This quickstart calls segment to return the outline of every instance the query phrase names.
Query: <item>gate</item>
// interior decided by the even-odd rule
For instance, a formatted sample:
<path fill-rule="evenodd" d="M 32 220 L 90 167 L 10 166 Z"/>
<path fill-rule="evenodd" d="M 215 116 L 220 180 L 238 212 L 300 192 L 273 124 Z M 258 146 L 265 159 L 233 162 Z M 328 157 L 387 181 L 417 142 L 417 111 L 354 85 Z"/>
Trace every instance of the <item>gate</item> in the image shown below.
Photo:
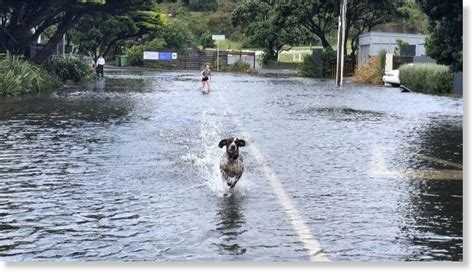
<path fill-rule="evenodd" d="M 177 68 L 181 69 L 200 70 L 204 64 L 209 64 L 212 69 L 214 67 L 217 60 L 217 51 L 213 50 L 205 50 L 201 51 L 192 49 L 187 51 L 182 54 L 178 54 L 177 64 Z M 232 64 L 239 60 L 248 63 L 251 67 L 255 68 L 255 52 L 233 51 L 219 51 L 219 63 L 224 66 Z"/>

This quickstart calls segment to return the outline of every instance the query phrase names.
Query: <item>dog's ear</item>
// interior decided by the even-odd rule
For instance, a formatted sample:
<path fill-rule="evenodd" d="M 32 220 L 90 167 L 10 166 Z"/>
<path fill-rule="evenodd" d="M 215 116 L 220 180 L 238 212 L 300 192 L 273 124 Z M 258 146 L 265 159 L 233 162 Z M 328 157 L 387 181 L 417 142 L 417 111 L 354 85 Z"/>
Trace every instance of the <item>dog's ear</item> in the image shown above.
<path fill-rule="evenodd" d="M 246 141 L 242 139 L 238 139 L 237 142 L 238 146 L 240 147 L 244 147 L 246 145 Z"/>
<path fill-rule="evenodd" d="M 226 144 L 227 146 L 227 139 L 222 139 L 219 143 L 219 145 L 218 143 L 219 148 L 223 148 Z"/>

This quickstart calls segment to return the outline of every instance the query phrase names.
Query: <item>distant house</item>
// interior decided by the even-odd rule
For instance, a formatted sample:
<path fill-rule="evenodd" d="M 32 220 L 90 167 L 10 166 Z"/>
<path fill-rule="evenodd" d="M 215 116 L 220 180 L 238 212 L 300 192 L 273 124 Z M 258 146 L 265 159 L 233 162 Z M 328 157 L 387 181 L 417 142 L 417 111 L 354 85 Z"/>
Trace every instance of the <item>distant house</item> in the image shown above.
<path fill-rule="evenodd" d="M 406 47 L 402 55 L 415 56 L 421 56 L 425 55 L 425 40 L 426 36 L 419 34 L 398 33 L 382 32 L 370 32 L 359 35 L 358 63 L 361 64 L 367 61 L 370 56 L 374 56 L 378 54 L 381 50 L 385 49 L 389 53 L 394 53 L 395 49 L 397 45 L 397 40 L 401 40 L 408 43 L 410 46 Z"/>

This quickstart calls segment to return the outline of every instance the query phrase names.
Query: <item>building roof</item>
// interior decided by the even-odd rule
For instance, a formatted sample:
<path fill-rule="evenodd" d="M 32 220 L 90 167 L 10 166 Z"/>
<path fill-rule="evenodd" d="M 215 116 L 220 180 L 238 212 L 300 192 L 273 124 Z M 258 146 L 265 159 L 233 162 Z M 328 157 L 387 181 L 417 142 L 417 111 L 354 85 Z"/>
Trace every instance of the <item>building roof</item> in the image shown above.
<path fill-rule="evenodd" d="M 387 32 L 366 32 L 362 34 L 358 37 L 372 36 L 376 36 L 393 37 L 406 37 L 419 38 L 423 38 L 423 39 L 427 36 L 423 34 L 405 33 Z"/>

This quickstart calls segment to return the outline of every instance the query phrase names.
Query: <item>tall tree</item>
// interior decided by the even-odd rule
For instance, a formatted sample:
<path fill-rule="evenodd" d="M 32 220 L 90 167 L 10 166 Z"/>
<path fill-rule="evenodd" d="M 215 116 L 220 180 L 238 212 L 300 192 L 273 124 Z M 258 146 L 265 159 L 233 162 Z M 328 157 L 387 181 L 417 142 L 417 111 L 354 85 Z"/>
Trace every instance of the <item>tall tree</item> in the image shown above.
<path fill-rule="evenodd" d="M 42 50 L 35 56 L 34 61 L 40 63 L 52 54 L 63 35 L 75 25 L 83 15 L 99 12 L 114 14 L 118 14 L 130 10 L 139 9 L 153 0 L 65 0 L 61 1 L 57 0 L 47 0 L 43 1 L 27 0 L 18 1 L 16 0 L 0 0 L 0 51 L 9 51 L 14 54 L 26 54 L 31 44 L 38 40 L 38 36 L 52 26 L 56 26 L 55 32 L 50 38 Z"/>
<path fill-rule="evenodd" d="M 286 1 L 279 1 L 276 10 L 278 18 L 285 18 L 291 24 L 300 24 L 308 30 L 316 35 L 320 39 L 321 43 L 324 48 L 332 48 L 328 36 L 332 30 L 337 29 L 338 24 L 339 4 L 339 0 L 321 0 L 323 1 L 315 0 L 290 0 Z"/>
<path fill-rule="evenodd" d="M 139 39 L 150 34 L 158 32 L 162 30 L 167 22 L 166 16 L 163 16 L 158 7 L 150 4 L 147 10 L 131 10 L 118 15 L 112 15 L 108 13 L 103 13 L 99 12 L 83 16 L 75 27 L 71 30 L 72 41 L 79 46 L 80 51 L 93 54 L 101 54 L 106 55 L 112 48 L 116 48 L 131 39 Z"/>
<path fill-rule="evenodd" d="M 329 41 L 329 35 L 337 30 L 340 5 L 340 0 L 288 0 L 279 2 L 277 10 L 279 17 L 291 22 L 300 24 L 316 35 L 320 40 L 324 48 L 333 49 Z M 390 21 L 397 13 L 397 7 L 401 4 L 402 0 L 348 0 L 346 15 L 346 30 L 344 43 L 346 50 L 350 40 L 352 56 L 357 51 L 359 35 L 366 31 L 370 31 L 377 25 Z"/>
<path fill-rule="evenodd" d="M 429 34 L 425 44 L 427 54 L 441 64 L 449 65 L 453 71 L 462 71 L 463 63 L 463 40 L 463 31 L 462 16 L 463 8 L 461 0 L 448 1 L 448 2 L 440 0 L 418 0 L 423 10 L 429 18 L 428 30 Z"/>
<path fill-rule="evenodd" d="M 359 37 L 362 33 L 371 31 L 376 26 L 390 21 L 397 15 L 399 15 L 398 9 L 402 4 L 403 0 L 348 0 L 346 16 L 346 29 L 344 45 L 346 50 L 348 49 L 348 43 L 350 40 L 352 58 L 354 58 L 358 48 L 358 43 Z"/>
<path fill-rule="evenodd" d="M 280 17 L 276 10 L 279 6 L 278 1 L 266 0 L 248 0 L 239 5 L 232 13 L 231 18 L 233 25 L 242 27 L 245 31 L 249 42 L 252 46 L 263 47 L 265 51 L 265 56 L 266 60 L 272 60 L 277 59 L 278 54 L 285 45 L 294 45 L 303 40 L 307 40 L 310 33 L 307 32 L 299 25 Z"/>

